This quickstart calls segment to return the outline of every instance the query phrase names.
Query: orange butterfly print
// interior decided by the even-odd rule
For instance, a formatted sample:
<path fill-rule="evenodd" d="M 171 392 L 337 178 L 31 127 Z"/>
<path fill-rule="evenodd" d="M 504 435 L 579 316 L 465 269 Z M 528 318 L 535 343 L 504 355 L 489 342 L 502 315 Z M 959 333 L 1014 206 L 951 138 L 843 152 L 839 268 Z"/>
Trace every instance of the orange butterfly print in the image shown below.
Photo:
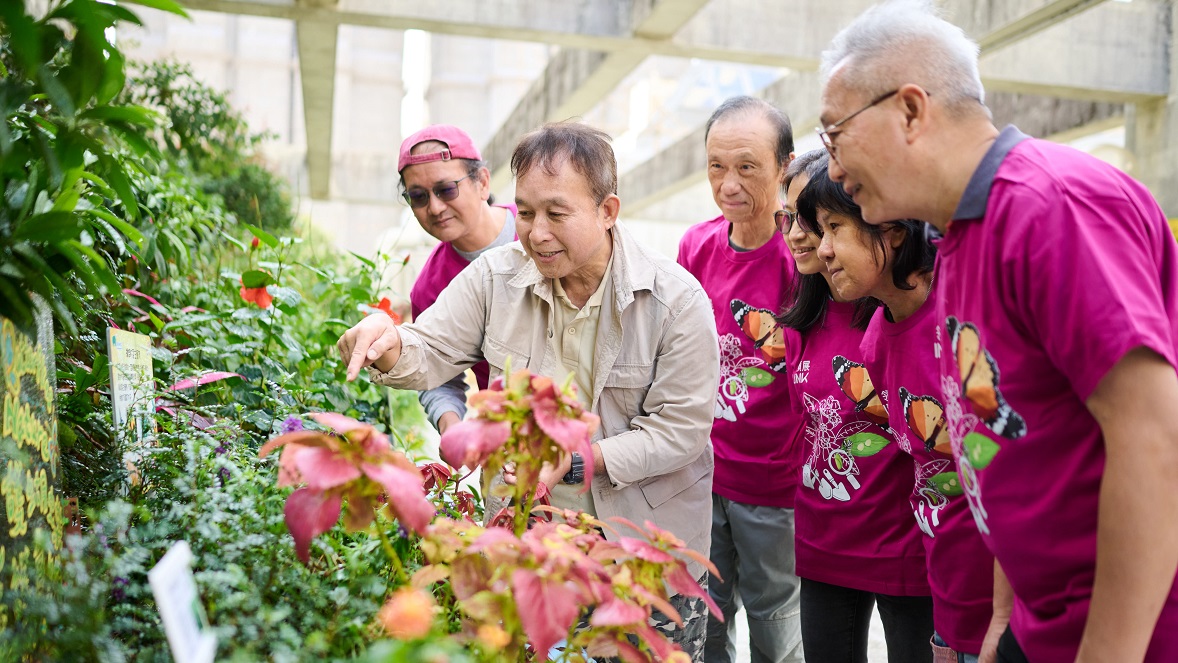
<path fill-rule="evenodd" d="M 916 396 L 901 386 L 898 392 L 903 407 L 904 415 L 909 427 L 920 439 L 924 444 L 926 451 L 935 451 L 952 455 L 951 443 L 942 405 L 934 396 Z"/>
<path fill-rule="evenodd" d="M 852 361 L 841 355 L 835 355 L 832 361 L 834 376 L 841 389 L 855 404 L 855 411 L 864 413 L 870 420 L 886 430 L 891 430 L 888 421 L 888 412 L 875 388 L 867 371 L 863 364 Z"/>
<path fill-rule="evenodd" d="M 731 309 L 736 321 L 744 333 L 755 342 L 753 347 L 760 350 L 766 363 L 770 369 L 780 373 L 786 370 L 785 354 L 786 350 L 783 328 L 775 319 L 771 310 L 754 307 L 738 299 L 733 299 L 730 304 Z"/>
<path fill-rule="evenodd" d="M 946 323 L 960 377 L 963 395 L 971 404 L 974 411 L 995 434 L 1011 439 L 1016 439 L 1026 434 L 1026 421 L 1005 400 L 998 386 L 1000 376 L 998 366 L 981 342 L 978 328 L 972 323 L 961 323 L 955 317 L 949 316 Z"/>

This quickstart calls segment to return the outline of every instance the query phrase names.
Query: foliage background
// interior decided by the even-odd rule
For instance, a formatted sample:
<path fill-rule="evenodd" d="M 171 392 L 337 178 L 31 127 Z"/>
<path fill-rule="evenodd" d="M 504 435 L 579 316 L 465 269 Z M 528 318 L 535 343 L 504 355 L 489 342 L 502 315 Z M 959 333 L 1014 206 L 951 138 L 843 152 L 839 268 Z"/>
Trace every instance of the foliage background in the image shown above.
<path fill-rule="evenodd" d="M 79 498 L 84 516 L 59 592 L 7 591 L 3 603 L 20 611 L 0 635 L 0 660 L 171 660 L 145 574 L 173 542 L 185 537 L 194 550 L 197 582 L 221 644 L 218 659 L 239 660 L 354 656 L 376 637 L 372 621 L 390 588 L 390 569 L 376 539 L 335 530 L 316 539 L 310 566 L 297 562 L 282 514 L 286 490 L 274 487 L 274 461 L 256 459 L 260 444 L 302 412 L 331 409 L 400 433 L 403 448 L 419 451 L 424 420 L 413 393 L 394 393 L 361 380 L 347 384 L 333 350 L 336 337 L 376 303 L 382 277 L 403 263 L 382 258 L 375 262 L 336 253 L 322 237 L 295 224 L 287 191 L 254 151 L 259 140 L 221 94 L 198 83 L 186 67 L 168 62 L 128 68 L 107 29 L 136 17 L 124 7 L 85 0 L 51 1 L 45 15 L 33 15 L 23 0 L 0 2 L 0 108 L 5 115 L 0 127 L 0 314 L 28 328 L 33 291 L 51 305 L 57 322 L 58 410 L 63 495 Z M 160 433 L 150 445 L 138 449 L 112 429 L 104 329 L 109 326 L 138 331 L 152 338 Z M 241 298 L 242 276 L 264 272 L 274 304 L 264 309 Z M 167 390 L 181 380 L 215 371 L 240 374 L 192 389 Z M 170 0 L 140 0 L 140 4 L 180 11 Z"/>

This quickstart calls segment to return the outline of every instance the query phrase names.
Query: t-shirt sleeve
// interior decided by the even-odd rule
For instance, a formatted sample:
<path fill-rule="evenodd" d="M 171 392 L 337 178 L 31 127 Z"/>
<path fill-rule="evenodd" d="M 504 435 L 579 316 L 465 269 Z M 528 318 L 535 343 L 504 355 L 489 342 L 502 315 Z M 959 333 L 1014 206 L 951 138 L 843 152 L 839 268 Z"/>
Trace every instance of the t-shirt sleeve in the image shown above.
<path fill-rule="evenodd" d="M 1139 347 L 1149 348 L 1175 366 L 1175 280 L 1176 272 L 1174 239 L 1159 208 L 1123 191 L 1053 192 L 1050 198 L 1026 187 L 1008 184 L 1013 190 L 998 210 L 1004 224 L 998 273 L 1004 282 L 994 286 L 1013 294 L 1014 315 L 1085 402 L 1103 377 L 1128 352 Z"/>

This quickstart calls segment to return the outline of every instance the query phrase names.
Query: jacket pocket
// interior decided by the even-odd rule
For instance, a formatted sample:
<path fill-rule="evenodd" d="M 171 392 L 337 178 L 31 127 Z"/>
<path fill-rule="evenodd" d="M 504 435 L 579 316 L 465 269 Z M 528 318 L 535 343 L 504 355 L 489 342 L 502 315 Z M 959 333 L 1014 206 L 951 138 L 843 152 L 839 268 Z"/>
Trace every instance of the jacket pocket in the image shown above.
<path fill-rule="evenodd" d="M 702 455 L 689 465 L 671 474 L 645 479 L 638 484 L 647 502 L 652 509 L 656 509 L 678 495 L 699 483 L 702 478 L 712 475 L 714 463 L 710 446 Z"/>
<path fill-rule="evenodd" d="M 528 353 L 512 347 L 490 336 L 485 336 L 482 350 L 485 359 L 492 368 L 491 373 L 492 378 L 503 374 L 507 368 L 508 359 L 510 356 L 510 366 L 513 371 L 522 368 L 529 368 L 530 358 Z"/>
<path fill-rule="evenodd" d="M 615 364 L 604 384 L 597 410 L 603 417 L 602 425 L 604 436 L 610 436 L 619 434 L 631 429 L 631 422 L 635 417 L 647 415 L 643 405 L 653 377 L 653 364 L 635 364 L 621 365 Z"/>

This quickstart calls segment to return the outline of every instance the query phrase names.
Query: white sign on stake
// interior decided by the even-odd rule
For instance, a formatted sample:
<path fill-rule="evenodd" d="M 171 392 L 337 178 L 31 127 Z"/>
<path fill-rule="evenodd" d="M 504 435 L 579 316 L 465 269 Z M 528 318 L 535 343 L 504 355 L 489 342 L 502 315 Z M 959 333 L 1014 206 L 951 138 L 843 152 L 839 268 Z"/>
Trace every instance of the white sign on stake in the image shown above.
<path fill-rule="evenodd" d="M 160 561 L 149 571 L 148 576 L 174 659 L 178 663 L 212 663 L 216 650 L 216 638 L 211 630 L 197 590 L 191 568 L 193 556 L 187 541 L 179 541 L 173 545 Z"/>
<path fill-rule="evenodd" d="M 112 412 L 113 424 L 120 437 L 126 434 L 137 446 L 142 444 L 144 436 L 152 432 L 154 395 L 151 344 L 150 338 L 142 334 L 107 327 L 107 337 L 111 382 Z"/>

